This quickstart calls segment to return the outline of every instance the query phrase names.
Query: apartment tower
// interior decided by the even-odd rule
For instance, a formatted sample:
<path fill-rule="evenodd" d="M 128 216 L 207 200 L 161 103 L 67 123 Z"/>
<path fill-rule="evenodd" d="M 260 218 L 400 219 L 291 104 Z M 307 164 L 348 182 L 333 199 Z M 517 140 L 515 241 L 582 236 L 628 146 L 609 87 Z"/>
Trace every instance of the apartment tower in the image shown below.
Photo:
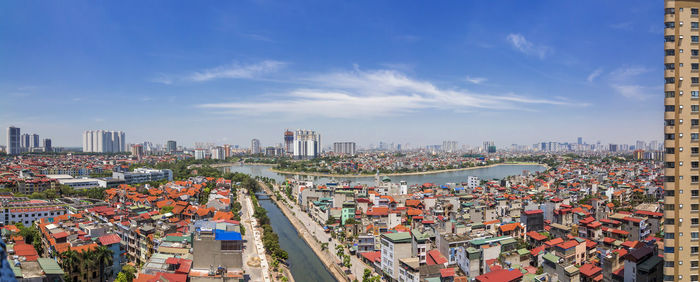
<path fill-rule="evenodd" d="M 664 19 L 664 89 L 665 93 L 664 104 L 664 118 L 665 176 L 664 187 L 665 191 L 664 208 L 665 223 L 664 228 L 664 281 L 698 281 L 700 272 L 699 263 L 700 259 L 699 244 L 700 224 L 699 220 L 700 192 L 699 178 L 700 116 L 699 94 L 700 82 L 700 38 L 699 19 L 700 0 L 671 1 L 666 0 Z"/>

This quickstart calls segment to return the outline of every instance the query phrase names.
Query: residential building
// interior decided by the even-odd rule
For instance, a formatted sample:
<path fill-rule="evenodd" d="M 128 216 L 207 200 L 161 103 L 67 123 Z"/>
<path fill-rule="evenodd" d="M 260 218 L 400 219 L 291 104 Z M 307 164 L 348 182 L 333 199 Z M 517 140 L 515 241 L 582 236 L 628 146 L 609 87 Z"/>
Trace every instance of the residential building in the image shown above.
<path fill-rule="evenodd" d="M 354 142 L 334 142 L 333 145 L 333 151 L 335 154 L 342 155 L 347 155 L 354 156 L 356 153 L 356 143 Z"/>
<path fill-rule="evenodd" d="M 50 138 L 47 138 L 43 139 L 43 144 L 44 152 L 53 152 L 52 144 L 52 140 Z"/>
<path fill-rule="evenodd" d="M 689 207 L 697 202 L 699 186 L 697 166 L 698 162 L 698 143 L 697 111 L 692 108 L 697 107 L 697 69 L 694 69 L 698 62 L 697 38 L 698 12 L 700 8 L 700 0 L 665 0 L 664 31 L 664 82 L 665 97 L 664 102 L 664 140 L 665 154 L 664 189 L 665 193 L 664 258 L 664 281 L 698 281 L 700 277 L 700 268 L 696 267 L 700 257 L 697 241 L 690 241 L 689 237 L 700 232 L 697 211 L 693 212 Z M 685 189 L 685 194 L 681 193 Z"/>
<path fill-rule="evenodd" d="M 288 129 L 284 131 L 284 147 L 285 153 L 289 155 L 293 154 L 294 146 L 294 132 L 293 132 Z"/>
<path fill-rule="evenodd" d="M 396 233 L 385 233 L 381 235 L 381 269 L 383 273 L 383 276 L 391 281 L 398 281 L 399 275 L 399 260 L 411 257 L 412 255 L 412 238 L 409 232 L 400 232 Z"/>
<path fill-rule="evenodd" d="M 216 267 L 221 266 L 227 269 L 241 269 L 243 265 L 243 240 L 240 232 L 239 226 L 231 224 L 219 224 L 213 221 L 196 221 L 195 226 L 196 230 L 194 234 L 193 245 L 193 269 L 205 269 L 209 270 L 212 266 Z"/>
<path fill-rule="evenodd" d="M 321 150 L 321 139 L 320 135 L 314 131 L 306 130 L 297 130 L 294 136 L 294 151 L 293 156 L 297 159 L 311 159 L 320 156 Z"/>
<path fill-rule="evenodd" d="M 121 131 L 90 130 L 83 132 L 83 152 L 109 153 L 122 152 L 126 152 L 127 150 L 126 146 L 125 133 Z"/>
<path fill-rule="evenodd" d="M 260 140 L 258 139 L 252 139 L 251 142 L 251 154 L 260 154 L 261 152 L 261 147 Z"/>
<path fill-rule="evenodd" d="M 176 141 L 170 140 L 168 140 L 166 144 L 166 150 L 168 153 L 172 153 L 176 151 L 177 151 L 177 145 Z"/>
<path fill-rule="evenodd" d="M 21 153 L 20 132 L 20 128 L 12 126 L 9 126 L 7 132 L 7 146 L 6 151 L 8 155 L 16 155 Z"/>
<path fill-rule="evenodd" d="M 147 168 L 138 168 L 131 172 L 112 172 L 112 178 L 125 181 L 125 183 L 130 185 L 133 184 L 164 180 L 171 181 L 173 180 L 173 173 L 171 170 L 167 169 L 160 170 Z"/>

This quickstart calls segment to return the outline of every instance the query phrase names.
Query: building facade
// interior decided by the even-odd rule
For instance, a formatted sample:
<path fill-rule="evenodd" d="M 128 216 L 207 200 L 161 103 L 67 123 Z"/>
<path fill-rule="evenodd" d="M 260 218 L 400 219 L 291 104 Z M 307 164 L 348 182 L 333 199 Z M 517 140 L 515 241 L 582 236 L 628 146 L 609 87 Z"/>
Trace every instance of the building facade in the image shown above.
<path fill-rule="evenodd" d="M 311 159 L 320 156 L 321 150 L 321 139 L 320 135 L 314 131 L 308 130 L 296 130 L 294 137 L 294 146 L 293 151 L 294 158 L 299 159 Z"/>
<path fill-rule="evenodd" d="M 334 142 L 333 147 L 334 152 L 335 154 L 344 155 L 351 155 L 351 156 L 356 154 L 356 143 L 354 142 Z"/>
<path fill-rule="evenodd" d="M 170 140 L 168 141 L 167 142 L 166 149 L 168 153 L 171 153 L 177 151 L 177 145 L 176 141 Z"/>
<path fill-rule="evenodd" d="M 10 126 L 7 131 L 7 154 L 12 155 L 16 155 L 21 153 L 20 138 L 20 128 L 16 127 Z"/>
<path fill-rule="evenodd" d="M 261 153 L 260 140 L 258 139 L 252 139 L 251 142 L 251 154 L 257 154 Z"/>
<path fill-rule="evenodd" d="M 665 0 L 664 27 L 664 89 L 665 93 L 664 104 L 664 121 L 665 175 L 664 183 L 665 199 L 664 277 L 664 281 L 698 281 L 700 270 L 697 266 L 700 256 L 697 238 L 700 231 L 697 211 L 692 209 L 697 206 L 700 196 L 698 166 L 699 135 L 698 124 L 698 70 L 700 64 L 698 46 L 698 29 L 700 1 L 696 0 L 675 1 Z"/>
<path fill-rule="evenodd" d="M 83 152 L 107 153 L 126 152 L 127 150 L 125 137 L 125 133 L 121 131 L 90 130 L 83 133 Z"/>

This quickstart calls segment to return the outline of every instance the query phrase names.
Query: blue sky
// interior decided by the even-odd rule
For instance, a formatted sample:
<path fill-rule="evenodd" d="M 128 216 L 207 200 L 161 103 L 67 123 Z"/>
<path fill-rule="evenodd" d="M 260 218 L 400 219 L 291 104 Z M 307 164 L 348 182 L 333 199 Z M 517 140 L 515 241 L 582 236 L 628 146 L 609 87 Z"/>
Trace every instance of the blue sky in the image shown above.
<path fill-rule="evenodd" d="M 447 139 L 475 145 L 491 139 L 498 145 L 547 141 L 573 141 L 579 136 L 590 142 L 632 143 L 636 140 L 660 139 L 662 128 L 662 1 L 415 1 L 262 1 L 75 1 L 70 3 L 39 1 L 0 1 L 0 126 L 19 125 L 23 131 L 53 138 L 56 146 L 78 146 L 84 129 L 126 130 L 128 142 L 176 140 L 187 146 L 200 141 L 248 146 L 251 138 L 259 138 L 265 146 L 281 142 L 284 128 L 309 128 L 321 132 L 325 146 L 334 141 L 355 141 L 362 145 L 383 141 L 416 144 L 437 144 Z M 4 144 L 6 130 L 0 134 Z"/>

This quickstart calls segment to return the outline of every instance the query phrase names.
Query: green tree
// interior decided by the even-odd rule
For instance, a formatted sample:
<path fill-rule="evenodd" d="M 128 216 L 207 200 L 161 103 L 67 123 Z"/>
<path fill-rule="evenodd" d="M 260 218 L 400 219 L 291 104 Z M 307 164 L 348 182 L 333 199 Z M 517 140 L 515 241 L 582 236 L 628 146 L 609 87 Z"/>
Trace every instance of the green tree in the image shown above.
<path fill-rule="evenodd" d="M 336 245 L 335 250 L 336 248 L 336 253 L 339 258 L 342 258 L 344 254 L 344 250 L 342 245 Z"/>
<path fill-rule="evenodd" d="M 113 275 L 111 271 L 113 262 L 113 251 L 105 246 L 100 246 L 94 250 L 95 256 L 97 261 L 99 262 L 100 276 L 101 281 L 109 281 L 109 276 Z M 108 267 L 110 271 L 105 271 Z"/>
<path fill-rule="evenodd" d="M 128 264 L 123 266 L 121 271 L 119 273 L 115 281 L 122 282 L 131 282 L 135 279 L 136 269 L 132 266 Z"/>

